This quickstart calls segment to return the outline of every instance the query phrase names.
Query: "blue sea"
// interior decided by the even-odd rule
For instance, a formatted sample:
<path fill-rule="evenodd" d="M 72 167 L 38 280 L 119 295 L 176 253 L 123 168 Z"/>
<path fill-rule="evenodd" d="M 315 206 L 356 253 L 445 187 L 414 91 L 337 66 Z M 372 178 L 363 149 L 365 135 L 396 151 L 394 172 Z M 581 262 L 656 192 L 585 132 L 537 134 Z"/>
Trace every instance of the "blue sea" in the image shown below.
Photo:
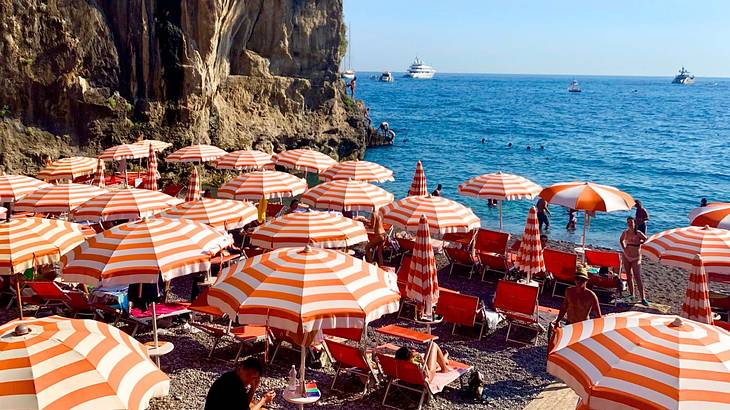
<path fill-rule="evenodd" d="M 372 77 L 379 73 L 358 73 L 357 97 L 367 103 L 374 126 L 386 120 L 398 135 L 394 146 L 368 149 L 366 159 L 394 169 L 397 181 L 381 185 L 401 198 L 407 194 L 417 159 L 423 162 L 430 190 L 441 182 L 444 195 L 471 207 L 481 219 L 484 227 L 499 228 L 498 210 L 488 208 L 485 202 L 457 194 L 457 184 L 479 174 L 500 171 L 522 175 L 544 186 L 559 182 L 586 180 L 615 186 L 642 200 L 651 215 L 649 233 L 688 225 L 687 214 L 705 196 L 711 201 L 730 200 L 730 168 L 725 150 L 730 139 L 730 79 L 699 78 L 692 86 L 672 85 L 670 77 L 575 77 L 583 90 L 581 94 L 568 93 L 567 88 L 573 77 L 520 75 L 438 74 L 431 80 L 413 80 L 394 72 L 395 83 L 380 83 Z M 629 212 L 599 213 L 591 222 L 588 243 L 615 248 Z M 514 233 L 522 232 L 530 201 L 514 201 L 504 203 L 504 230 Z M 563 208 L 552 207 L 550 238 L 580 242 L 581 228 L 572 234 L 565 231 L 567 215 Z"/>

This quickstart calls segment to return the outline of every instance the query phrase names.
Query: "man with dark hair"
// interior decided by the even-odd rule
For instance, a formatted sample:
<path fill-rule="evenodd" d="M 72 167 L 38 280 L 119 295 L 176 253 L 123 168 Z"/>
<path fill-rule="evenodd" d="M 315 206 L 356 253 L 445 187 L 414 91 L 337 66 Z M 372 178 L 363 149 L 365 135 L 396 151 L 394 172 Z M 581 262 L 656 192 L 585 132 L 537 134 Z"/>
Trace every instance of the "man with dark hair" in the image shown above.
<path fill-rule="evenodd" d="M 260 383 L 260 379 L 263 373 L 263 367 L 260 361 L 254 357 L 249 357 L 242 362 L 235 370 L 227 372 L 220 376 L 213 384 L 210 388 L 206 398 L 205 406 L 205 410 L 241 410 L 245 409 L 254 410 L 259 410 L 264 408 L 263 406 L 272 402 L 275 396 L 273 391 L 267 392 L 258 402 L 254 402 L 254 394 Z"/>
<path fill-rule="evenodd" d="M 642 202 L 636 199 L 635 204 L 636 209 L 635 216 L 636 227 L 638 231 L 640 231 L 645 234 L 647 233 L 647 223 L 649 220 L 649 215 L 648 211 L 644 208 Z"/>
<path fill-rule="evenodd" d="M 550 224 L 549 216 L 551 215 L 547 201 L 543 198 L 539 198 L 536 204 L 537 215 L 539 223 L 539 228 L 541 232 L 549 230 Z"/>
<path fill-rule="evenodd" d="M 589 279 L 588 273 L 585 267 L 581 266 L 577 269 L 575 280 L 577 285 L 568 288 L 565 293 L 565 297 L 557 318 L 553 324 L 558 328 L 564 318 L 568 325 L 590 319 L 591 311 L 597 317 L 602 317 L 598 299 L 595 293 L 587 288 L 587 284 Z"/>

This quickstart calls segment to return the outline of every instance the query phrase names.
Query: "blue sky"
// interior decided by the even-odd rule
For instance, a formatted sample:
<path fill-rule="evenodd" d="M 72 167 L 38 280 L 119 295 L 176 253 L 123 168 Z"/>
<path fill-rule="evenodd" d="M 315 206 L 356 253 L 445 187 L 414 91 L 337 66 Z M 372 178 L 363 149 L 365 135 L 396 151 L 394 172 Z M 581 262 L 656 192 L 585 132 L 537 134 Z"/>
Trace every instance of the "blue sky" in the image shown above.
<path fill-rule="evenodd" d="M 344 0 L 345 20 L 352 29 L 352 67 L 361 71 L 404 71 L 417 54 L 441 72 L 496 73 L 524 73 L 671 76 L 683 65 L 699 76 L 730 76 L 730 0 L 677 1 L 673 0 L 502 0 L 423 0 L 418 2 L 399 0 Z"/>

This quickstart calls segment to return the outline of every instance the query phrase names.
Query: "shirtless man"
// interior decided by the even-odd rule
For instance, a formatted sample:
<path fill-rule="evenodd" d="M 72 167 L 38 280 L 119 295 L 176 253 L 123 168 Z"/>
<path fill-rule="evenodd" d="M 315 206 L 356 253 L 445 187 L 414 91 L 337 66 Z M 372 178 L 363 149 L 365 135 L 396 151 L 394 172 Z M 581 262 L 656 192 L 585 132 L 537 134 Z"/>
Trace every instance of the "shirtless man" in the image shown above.
<path fill-rule="evenodd" d="M 537 215 L 539 223 L 539 228 L 542 233 L 545 230 L 549 230 L 550 224 L 549 216 L 551 215 L 548 205 L 547 201 L 541 198 L 536 202 Z"/>
<path fill-rule="evenodd" d="M 567 289 L 565 294 L 565 298 L 556 321 L 552 324 L 558 328 L 565 317 L 565 323 L 570 324 L 590 319 L 590 314 L 592 311 L 597 318 L 602 316 L 598 299 L 595 293 L 587 289 L 588 275 L 587 270 L 581 266 L 576 273 L 576 285 Z"/>

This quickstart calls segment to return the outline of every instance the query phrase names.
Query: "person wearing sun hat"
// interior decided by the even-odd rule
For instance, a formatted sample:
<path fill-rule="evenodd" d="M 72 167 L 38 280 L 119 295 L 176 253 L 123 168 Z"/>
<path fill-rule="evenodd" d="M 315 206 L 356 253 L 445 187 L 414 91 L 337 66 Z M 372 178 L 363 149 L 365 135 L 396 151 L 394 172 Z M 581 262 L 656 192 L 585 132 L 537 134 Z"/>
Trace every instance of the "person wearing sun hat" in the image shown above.
<path fill-rule="evenodd" d="M 598 299 L 595 293 L 586 287 L 589 279 L 587 268 L 583 265 L 579 265 L 576 270 L 576 274 L 575 279 L 576 285 L 568 288 L 565 293 L 565 297 L 554 326 L 560 326 L 561 322 L 565 319 L 565 323 L 570 324 L 590 319 L 591 312 L 593 312 L 595 317 L 602 317 Z"/>

